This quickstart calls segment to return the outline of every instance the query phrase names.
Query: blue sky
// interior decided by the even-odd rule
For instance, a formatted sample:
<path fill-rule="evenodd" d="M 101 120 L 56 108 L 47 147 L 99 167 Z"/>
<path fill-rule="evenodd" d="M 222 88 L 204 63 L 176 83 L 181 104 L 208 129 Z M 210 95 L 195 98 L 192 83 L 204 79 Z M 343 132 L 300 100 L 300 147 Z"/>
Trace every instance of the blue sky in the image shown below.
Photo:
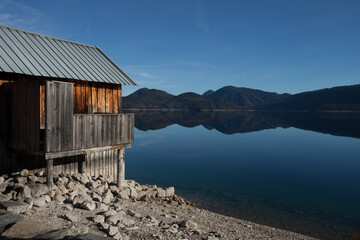
<path fill-rule="evenodd" d="M 98 46 L 104 51 L 131 77 L 138 83 L 140 87 L 124 86 L 124 96 L 142 87 L 161 89 L 173 94 L 178 94 L 190 91 L 202 93 L 209 89 L 214 90 L 227 85 L 260 89 L 268 91 L 293 93 L 341 85 L 360 84 L 360 1 L 349 1 L 313 0 L 309 1 L 275 0 L 262 1 L 258 0 L 241 1 L 185 0 L 108 1 L 72 0 L 54 1 L 44 0 L 20 1 L 0 0 L 0 24 L 15 27 L 56 37 Z"/>

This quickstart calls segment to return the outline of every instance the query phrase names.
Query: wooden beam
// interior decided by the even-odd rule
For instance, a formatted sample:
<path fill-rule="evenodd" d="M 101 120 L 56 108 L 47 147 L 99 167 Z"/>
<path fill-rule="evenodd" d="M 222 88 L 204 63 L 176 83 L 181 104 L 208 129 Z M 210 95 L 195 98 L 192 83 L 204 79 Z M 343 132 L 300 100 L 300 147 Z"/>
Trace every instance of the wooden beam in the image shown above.
<path fill-rule="evenodd" d="M 122 145 L 109 146 L 99 147 L 86 149 L 82 149 L 70 151 L 56 152 L 51 152 L 45 153 L 45 158 L 46 160 L 72 156 L 87 154 L 92 153 L 109 150 L 124 148 L 131 148 L 131 144 L 120 144 Z"/>

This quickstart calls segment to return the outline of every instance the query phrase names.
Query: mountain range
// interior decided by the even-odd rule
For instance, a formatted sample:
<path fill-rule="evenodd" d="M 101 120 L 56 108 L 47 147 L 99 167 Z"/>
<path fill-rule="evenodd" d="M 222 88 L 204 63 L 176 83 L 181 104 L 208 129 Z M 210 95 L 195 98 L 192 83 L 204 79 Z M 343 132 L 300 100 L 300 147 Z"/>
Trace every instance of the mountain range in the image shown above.
<path fill-rule="evenodd" d="M 190 92 L 181 94 L 176 96 L 160 90 L 143 88 L 126 97 L 123 97 L 123 108 L 126 110 L 132 109 L 136 110 L 147 109 L 167 109 L 178 110 L 201 111 L 232 110 L 270 110 L 309 111 L 360 111 L 360 83 L 359 85 L 343 86 L 323 89 L 295 94 L 281 94 L 254 89 L 240 87 L 228 86 L 219 89 L 215 91 L 209 90 L 201 95 Z"/>

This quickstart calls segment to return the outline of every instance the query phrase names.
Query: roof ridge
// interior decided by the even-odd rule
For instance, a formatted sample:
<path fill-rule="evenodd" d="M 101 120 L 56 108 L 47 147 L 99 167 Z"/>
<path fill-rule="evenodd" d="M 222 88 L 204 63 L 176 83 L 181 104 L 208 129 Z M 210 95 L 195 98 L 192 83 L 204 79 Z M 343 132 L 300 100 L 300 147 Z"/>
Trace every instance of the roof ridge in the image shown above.
<path fill-rule="evenodd" d="M 97 46 L 93 45 L 86 44 L 77 42 L 64 39 L 54 37 L 46 35 L 33 32 L 16 28 L 7 26 L 0 24 L 0 28 L 6 28 L 10 30 L 13 30 L 30 34 L 40 36 L 38 37 L 43 37 L 51 39 L 56 40 L 62 41 L 74 44 L 85 46 L 87 47 L 98 48 Z"/>

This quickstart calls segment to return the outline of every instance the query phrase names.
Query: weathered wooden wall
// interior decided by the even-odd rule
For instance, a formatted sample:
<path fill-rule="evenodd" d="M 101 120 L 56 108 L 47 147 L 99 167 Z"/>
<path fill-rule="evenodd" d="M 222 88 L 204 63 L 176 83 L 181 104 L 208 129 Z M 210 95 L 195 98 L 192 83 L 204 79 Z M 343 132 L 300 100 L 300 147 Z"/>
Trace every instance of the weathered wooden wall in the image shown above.
<path fill-rule="evenodd" d="M 103 113 L 120 113 L 122 108 L 122 102 L 121 85 L 87 82 L 86 83 L 76 81 L 74 87 L 74 94 L 73 92 L 74 100 L 74 114 L 80 114 Z"/>
<path fill-rule="evenodd" d="M 51 81 L 46 82 L 45 111 L 46 112 L 45 119 L 45 152 L 54 152 L 69 151 L 73 149 L 73 100 L 72 96 L 73 92 L 73 84 L 69 83 Z"/>
<path fill-rule="evenodd" d="M 97 177 L 101 175 L 115 182 L 117 178 L 117 163 L 119 156 L 119 149 L 115 149 L 113 150 L 109 150 L 82 155 L 78 156 L 70 157 L 56 159 L 54 163 L 54 172 L 58 174 L 62 173 L 67 174 L 74 174 L 80 172 L 84 172 L 89 173 L 93 176 Z"/>
<path fill-rule="evenodd" d="M 134 138 L 134 114 L 75 114 L 73 123 L 74 127 L 74 145 L 73 149 L 77 150 L 80 149 L 94 148 L 98 147 L 119 145 L 132 143 Z"/>
<path fill-rule="evenodd" d="M 7 136 L 7 146 L 13 149 L 28 151 L 34 151 L 36 152 L 40 150 L 40 104 L 39 102 L 40 82 L 9 82 L 1 85 L 2 104 L 1 114 L 5 125 L 4 132 Z"/>

